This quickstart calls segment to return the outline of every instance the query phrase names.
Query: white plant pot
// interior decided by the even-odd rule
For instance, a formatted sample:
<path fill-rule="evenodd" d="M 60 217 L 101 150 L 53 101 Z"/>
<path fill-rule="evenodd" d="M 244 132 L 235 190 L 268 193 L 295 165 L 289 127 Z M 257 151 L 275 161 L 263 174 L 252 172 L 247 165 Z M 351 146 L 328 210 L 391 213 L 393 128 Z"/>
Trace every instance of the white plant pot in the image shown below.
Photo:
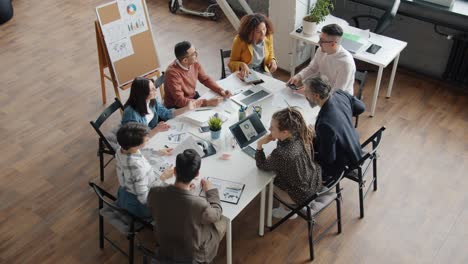
<path fill-rule="evenodd" d="M 304 35 L 311 36 L 317 33 L 317 23 L 313 22 L 310 22 L 303 20 L 303 31 Z"/>

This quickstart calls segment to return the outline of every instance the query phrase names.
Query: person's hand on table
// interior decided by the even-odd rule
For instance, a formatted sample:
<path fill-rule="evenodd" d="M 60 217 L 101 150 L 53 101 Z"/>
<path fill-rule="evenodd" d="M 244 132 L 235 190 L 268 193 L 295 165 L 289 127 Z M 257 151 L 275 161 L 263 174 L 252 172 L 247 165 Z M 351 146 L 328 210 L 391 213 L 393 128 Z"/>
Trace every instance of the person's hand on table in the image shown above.
<path fill-rule="evenodd" d="M 168 168 L 161 174 L 160 179 L 162 181 L 164 181 L 174 176 L 174 167 L 172 166 Z"/>
<path fill-rule="evenodd" d="M 270 73 L 274 73 L 277 69 L 277 63 L 275 59 L 273 59 L 269 65 L 267 65 L 269 69 Z"/>
<path fill-rule="evenodd" d="M 247 64 L 243 62 L 241 62 L 238 74 L 237 74 L 240 79 L 243 80 L 244 80 L 244 79 L 250 72 L 250 70 Z"/>
<path fill-rule="evenodd" d="M 296 75 L 294 76 L 287 81 L 287 84 L 293 84 L 297 86 L 298 87 L 299 87 L 301 80 L 301 79 L 300 75 Z"/>
<path fill-rule="evenodd" d="M 232 93 L 228 90 L 224 90 L 221 92 L 221 96 L 226 99 L 231 97 L 232 95 Z"/>
<path fill-rule="evenodd" d="M 153 131 L 157 133 L 160 132 L 168 131 L 170 129 L 170 125 L 163 121 L 162 121 L 158 123 L 157 126 L 152 129 Z"/>
<path fill-rule="evenodd" d="M 203 104 L 204 100 L 202 99 L 197 99 L 199 100 L 195 100 L 191 101 L 194 103 L 194 109 L 197 108 L 201 107 Z"/>
<path fill-rule="evenodd" d="M 217 97 L 210 99 L 206 100 L 206 106 L 216 106 L 222 102 L 224 100 L 223 97 Z"/>
<path fill-rule="evenodd" d="M 211 182 L 205 179 L 202 179 L 201 181 L 201 185 L 203 190 L 205 193 L 210 190 L 215 188 Z"/>
<path fill-rule="evenodd" d="M 271 134 L 267 134 L 269 135 L 264 136 L 260 139 L 257 142 L 257 148 L 258 150 L 262 150 L 263 149 L 263 145 L 267 144 L 272 141 L 274 141 L 274 139 Z"/>
<path fill-rule="evenodd" d="M 190 100 L 186 106 L 188 112 L 189 111 L 194 110 L 196 107 L 197 109 L 197 102 L 194 100 Z"/>
<path fill-rule="evenodd" d="M 157 152 L 161 155 L 164 156 L 168 156 L 172 155 L 173 148 L 164 148 L 162 149 L 161 149 Z"/>
<path fill-rule="evenodd" d="M 305 95 L 305 88 L 306 87 L 302 86 L 300 87 L 299 88 L 299 89 L 293 91 L 293 92 L 298 94 Z"/>

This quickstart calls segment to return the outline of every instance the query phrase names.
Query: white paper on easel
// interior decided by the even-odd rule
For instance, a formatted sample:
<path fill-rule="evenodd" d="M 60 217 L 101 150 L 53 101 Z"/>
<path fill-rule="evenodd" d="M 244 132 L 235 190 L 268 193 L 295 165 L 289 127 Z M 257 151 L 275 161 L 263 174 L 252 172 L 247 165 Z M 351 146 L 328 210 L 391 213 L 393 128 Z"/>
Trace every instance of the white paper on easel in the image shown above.
<path fill-rule="evenodd" d="M 115 62 L 129 56 L 133 55 L 134 53 L 133 47 L 130 38 L 127 37 L 109 44 L 108 45 L 108 50 L 110 58 L 112 62 Z"/>
<path fill-rule="evenodd" d="M 146 19 L 145 14 L 141 0 L 118 0 L 117 2 L 122 22 L 126 31 L 128 32 L 129 36 L 132 36 L 148 30 L 148 27 Z"/>
<path fill-rule="evenodd" d="M 122 22 L 122 20 L 117 20 L 106 24 L 102 26 L 102 32 L 104 36 L 106 43 L 113 43 L 122 39 L 128 37 L 128 32 L 126 31 Z"/>

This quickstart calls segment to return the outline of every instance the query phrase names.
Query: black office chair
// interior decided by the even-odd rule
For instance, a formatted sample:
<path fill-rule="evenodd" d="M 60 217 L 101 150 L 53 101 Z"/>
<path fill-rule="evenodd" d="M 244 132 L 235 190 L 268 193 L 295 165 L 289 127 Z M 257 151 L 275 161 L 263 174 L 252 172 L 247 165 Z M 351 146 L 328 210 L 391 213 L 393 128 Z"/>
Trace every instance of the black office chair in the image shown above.
<path fill-rule="evenodd" d="M 120 109 L 123 111 L 123 106 L 119 99 L 115 97 L 115 102 L 114 102 L 102 112 L 100 116 L 94 121 L 90 121 L 90 123 L 95 130 L 99 136 L 99 141 L 97 154 L 100 159 L 100 180 L 103 181 L 104 179 L 104 169 L 113 159 L 115 155 L 115 149 L 109 141 L 104 135 L 101 131 L 100 128 L 105 121 L 116 111 Z M 104 153 L 112 156 L 104 165 Z"/>
<path fill-rule="evenodd" d="M 359 196 L 360 214 L 360 218 L 364 218 L 364 200 L 367 195 L 371 185 L 373 185 L 374 191 L 377 191 L 377 160 L 378 156 L 377 151 L 379 147 L 382 138 L 383 132 L 386 128 L 383 126 L 378 130 L 361 145 L 364 155 L 356 164 L 350 165 L 348 169 L 345 174 L 345 178 L 349 179 L 358 183 L 359 185 Z M 364 191 L 366 183 L 364 177 L 367 171 L 372 164 L 373 170 L 373 176 L 368 188 Z M 365 148 L 372 142 L 371 148 L 367 153 Z"/>
<path fill-rule="evenodd" d="M 154 81 L 155 89 L 160 88 L 160 92 L 162 103 L 163 103 L 165 93 L 164 86 L 164 72 L 162 72 L 160 76 Z"/>
<path fill-rule="evenodd" d="M 342 232 L 341 215 L 341 193 L 340 182 L 348 169 L 347 166 L 340 176 L 329 184 L 328 187 L 324 187 L 321 191 L 313 195 L 303 203 L 298 206 L 291 205 L 281 200 L 278 196 L 274 195 L 274 198 L 291 210 L 291 212 L 273 225 L 270 229 L 271 232 L 295 214 L 297 214 L 307 222 L 308 228 L 308 237 L 310 256 L 310 260 L 314 261 L 314 253 L 313 244 L 321 240 L 326 233 L 336 224 L 338 228 L 338 234 Z M 333 201 L 336 201 L 337 215 L 337 219 L 330 224 L 328 226 L 314 241 L 313 237 L 313 228 L 315 224 L 315 219 L 322 211 L 333 203 Z M 306 214 L 303 212 L 305 207 Z"/>
<path fill-rule="evenodd" d="M 199 264 L 199 262 L 195 261 L 196 260 L 186 258 L 174 260 L 173 259 L 169 259 L 161 258 L 159 255 L 159 249 L 157 245 L 155 251 L 153 251 L 145 247 L 141 244 L 137 244 L 137 248 L 143 255 L 143 264 Z"/>
<path fill-rule="evenodd" d="M 97 195 L 99 200 L 99 245 L 102 250 L 104 247 L 104 240 L 106 240 L 114 247 L 126 256 L 127 256 L 130 264 L 134 263 L 134 240 L 137 233 L 145 228 L 153 229 L 153 226 L 148 222 L 132 214 L 126 210 L 120 207 L 115 204 L 116 198 L 99 186 L 92 182 L 89 182 L 89 186 L 91 186 Z M 104 219 L 106 219 L 108 223 L 115 227 L 119 232 L 126 236 L 129 241 L 128 254 L 120 248 L 104 234 Z"/>
<path fill-rule="evenodd" d="M 359 89 L 357 94 L 356 96 L 360 101 L 362 98 L 362 93 L 365 86 L 365 84 L 367 76 L 368 71 L 362 71 L 356 70 L 355 75 L 355 80 L 358 84 L 359 85 Z M 358 124 L 359 116 L 355 116 L 355 128 L 359 127 L 358 126 Z"/>
<path fill-rule="evenodd" d="M 223 79 L 225 78 L 229 75 L 231 74 L 230 70 L 225 64 L 225 60 L 226 58 L 230 58 L 231 52 L 231 50 L 226 50 L 220 49 L 221 67 L 221 78 L 219 79 Z"/>
<path fill-rule="evenodd" d="M 0 25 L 5 23 L 10 20 L 13 16 L 14 11 L 13 10 L 12 0 L 0 0 Z"/>
<path fill-rule="evenodd" d="M 371 19 L 377 21 L 377 23 L 376 28 L 372 31 L 378 34 L 382 34 L 391 24 L 393 20 L 397 13 L 398 9 L 400 5 L 400 0 L 394 0 L 393 4 L 387 9 L 383 15 L 379 18 L 375 16 L 371 15 L 360 15 L 352 17 L 352 21 L 353 20 L 356 27 L 360 28 L 360 26 L 359 19 L 364 18 Z"/>

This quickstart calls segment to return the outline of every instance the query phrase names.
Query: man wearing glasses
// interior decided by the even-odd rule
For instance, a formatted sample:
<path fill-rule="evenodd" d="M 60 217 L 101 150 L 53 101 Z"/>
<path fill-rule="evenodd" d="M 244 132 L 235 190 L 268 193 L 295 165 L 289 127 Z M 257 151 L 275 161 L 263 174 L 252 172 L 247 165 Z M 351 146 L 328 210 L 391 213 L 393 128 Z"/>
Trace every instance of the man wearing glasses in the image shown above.
<path fill-rule="evenodd" d="M 314 57 L 308 66 L 301 71 L 289 80 L 287 84 L 293 84 L 299 87 L 299 83 L 310 77 L 315 77 L 319 76 L 328 80 L 333 92 L 339 89 L 346 91 L 351 95 L 353 95 L 354 76 L 355 75 L 356 67 L 352 55 L 340 45 L 341 39 L 343 32 L 342 28 L 336 24 L 330 24 L 322 28 L 319 42 L 320 48 L 318 48 Z M 298 91 L 303 93 L 303 88 Z"/>
<path fill-rule="evenodd" d="M 213 79 L 208 76 L 198 62 L 198 53 L 189 41 L 184 41 L 176 44 L 174 49 L 176 60 L 166 68 L 164 87 L 165 91 L 164 102 L 165 106 L 169 108 L 181 108 L 186 106 L 190 101 L 194 101 L 196 107 L 203 106 L 216 106 L 225 98 L 229 98 L 232 94 L 227 90 L 223 90 Z M 200 97 L 199 93 L 195 90 L 197 82 L 198 81 L 221 96 L 210 99 L 197 99 Z"/>

